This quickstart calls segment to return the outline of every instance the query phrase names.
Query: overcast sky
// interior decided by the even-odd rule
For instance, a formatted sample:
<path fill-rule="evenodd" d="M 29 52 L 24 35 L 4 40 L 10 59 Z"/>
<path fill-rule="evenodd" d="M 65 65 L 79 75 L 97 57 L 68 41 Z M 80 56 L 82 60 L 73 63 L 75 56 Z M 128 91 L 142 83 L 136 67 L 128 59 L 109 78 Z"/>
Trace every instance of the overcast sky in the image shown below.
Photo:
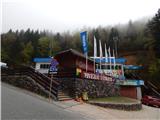
<path fill-rule="evenodd" d="M 105 26 L 117 24 L 122 23 L 126 23 L 130 20 L 136 20 L 145 17 L 154 15 L 158 10 L 159 7 L 160 9 L 160 0 L 3 0 L 2 3 L 2 32 L 6 32 L 10 29 L 16 30 L 17 29 L 24 29 L 26 30 L 27 28 L 43 30 L 45 29 L 47 30 L 51 30 L 55 32 L 61 32 L 69 30 L 70 31 L 83 28 L 84 26 L 89 27 Z"/>

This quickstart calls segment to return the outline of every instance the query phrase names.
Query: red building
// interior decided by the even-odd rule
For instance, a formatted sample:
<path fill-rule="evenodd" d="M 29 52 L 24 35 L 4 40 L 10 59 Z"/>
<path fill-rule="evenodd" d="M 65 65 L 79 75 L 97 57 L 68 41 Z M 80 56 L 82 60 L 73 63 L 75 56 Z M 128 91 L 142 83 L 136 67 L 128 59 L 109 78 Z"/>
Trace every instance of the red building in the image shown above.
<path fill-rule="evenodd" d="M 86 71 L 86 57 L 82 54 L 72 49 L 68 49 L 70 50 L 63 51 L 57 54 L 56 54 L 54 58 L 57 59 L 58 63 L 59 61 L 59 69 L 62 70 L 69 69 L 75 71 L 77 67 L 78 68 L 82 70 L 85 71 Z M 87 71 L 89 72 L 93 72 L 94 68 L 94 66 L 92 65 L 94 65 L 92 60 L 88 58 L 87 61 Z"/>
<path fill-rule="evenodd" d="M 89 58 L 86 59 L 86 58 L 87 57 L 82 54 L 72 49 L 68 49 L 70 50 L 63 51 L 57 54 L 56 54 L 54 58 L 59 62 L 59 66 L 57 76 L 60 77 L 77 77 L 89 79 L 101 80 L 110 81 L 114 81 L 114 78 L 110 76 L 104 75 L 100 75 L 94 74 L 94 61 Z"/>

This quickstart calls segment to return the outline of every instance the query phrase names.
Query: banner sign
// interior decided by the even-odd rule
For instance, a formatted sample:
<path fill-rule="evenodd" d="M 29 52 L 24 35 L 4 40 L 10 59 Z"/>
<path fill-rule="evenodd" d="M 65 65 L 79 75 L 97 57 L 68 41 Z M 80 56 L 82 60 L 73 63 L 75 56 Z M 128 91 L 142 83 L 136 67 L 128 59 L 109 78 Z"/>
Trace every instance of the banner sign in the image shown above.
<path fill-rule="evenodd" d="M 142 80 L 126 80 L 121 83 L 119 84 L 122 85 L 127 85 L 125 86 L 129 85 L 136 86 L 144 85 L 144 81 Z"/>
<path fill-rule="evenodd" d="M 106 81 L 111 82 L 115 81 L 115 79 L 111 77 L 104 75 L 100 74 L 96 74 L 92 73 L 82 72 L 81 75 L 82 78 L 90 79 L 97 80 L 102 80 Z"/>
<path fill-rule="evenodd" d="M 119 78 L 124 75 L 122 75 L 122 70 L 120 69 L 118 70 L 99 70 L 100 73 L 102 73 L 110 75 L 116 78 Z"/>
<path fill-rule="evenodd" d="M 85 55 L 87 55 L 88 49 L 87 35 L 87 32 L 85 31 L 83 32 L 81 32 L 80 35 L 82 43 L 83 51 Z"/>

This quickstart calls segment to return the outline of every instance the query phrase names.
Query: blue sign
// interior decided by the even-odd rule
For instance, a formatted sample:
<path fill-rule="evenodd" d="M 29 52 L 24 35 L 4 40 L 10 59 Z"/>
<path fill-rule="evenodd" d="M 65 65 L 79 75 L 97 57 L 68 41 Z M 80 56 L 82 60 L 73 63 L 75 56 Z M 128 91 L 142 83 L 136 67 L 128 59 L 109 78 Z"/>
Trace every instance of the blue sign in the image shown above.
<path fill-rule="evenodd" d="M 80 35 L 82 43 L 83 51 L 85 55 L 87 55 L 88 49 L 87 35 L 87 32 L 85 31 L 83 32 L 81 32 Z"/>
<path fill-rule="evenodd" d="M 58 65 L 59 65 L 58 61 L 57 60 L 53 58 L 51 62 L 50 68 L 49 71 L 52 72 L 57 72 L 58 71 L 57 66 Z"/>

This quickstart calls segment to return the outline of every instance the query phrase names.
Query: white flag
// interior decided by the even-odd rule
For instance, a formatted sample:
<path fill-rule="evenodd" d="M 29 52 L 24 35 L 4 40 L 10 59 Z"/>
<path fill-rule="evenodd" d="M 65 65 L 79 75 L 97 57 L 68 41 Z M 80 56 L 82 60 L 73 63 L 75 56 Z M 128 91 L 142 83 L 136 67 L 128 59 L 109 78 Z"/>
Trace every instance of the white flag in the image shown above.
<path fill-rule="evenodd" d="M 110 68 L 110 74 L 112 69 L 111 61 L 111 57 L 110 46 L 108 49 L 109 58 Z"/>
<path fill-rule="evenodd" d="M 105 43 L 105 61 L 108 62 L 108 55 L 106 45 Z"/>
<path fill-rule="evenodd" d="M 99 39 L 99 43 L 100 47 L 99 46 L 100 50 L 100 71 L 102 74 L 102 66 L 101 61 L 103 56 L 102 49 L 101 41 Z"/>
<path fill-rule="evenodd" d="M 100 58 L 104 57 L 103 56 L 102 49 L 101 41 L 99 39 L 100 51 Z"/>
<path fill-rule="evenodd" d="M 94 37 L 94 58 L 97 57 L 97 47 L 95 35 Z"/>
<path fill-rule="evenodd" d="M 115 54 L 113 49 L 113 57 L 114 69 L 115 69 L 116 62 L 115 61 Z"/>
<path fill-rule="evenodd" d="M 109 57 L 111 57 L 110 48 L 109 46 L 108 51 Z"/>
<path fill-rule="evenodd" d="M 95 35 L 94 37 L 94 74 L 96 71 L 96 67 L 95 60 L 97 56 L 97 45 Z"/>

